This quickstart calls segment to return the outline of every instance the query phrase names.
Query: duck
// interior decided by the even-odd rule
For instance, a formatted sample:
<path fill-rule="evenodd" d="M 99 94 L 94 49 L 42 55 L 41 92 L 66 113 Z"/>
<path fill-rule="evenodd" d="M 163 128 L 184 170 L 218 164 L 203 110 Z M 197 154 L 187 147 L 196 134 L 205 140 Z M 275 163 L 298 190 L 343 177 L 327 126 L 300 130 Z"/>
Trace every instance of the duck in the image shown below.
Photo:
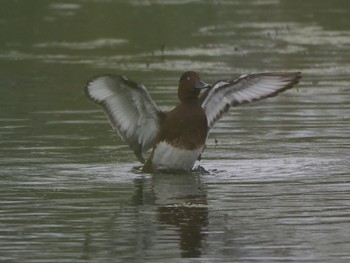
<path fill-rule="evenodd" d="M 85 94 L 92 101 L 102 107 L 112 127 L 117 131 L 119 135 L 129 146 L 138 160 L 143 164 L 142 171 L 148 173 L 163 171 L 182 171 L 189 172 L 194 168 L 196 161 L 200 159 L 210 131 L 214 125 L 230 108 L 276 96 L 296 85 L 301 80 L 301 72 L 268 72 L 244 74 L 237 78 L 216 81 L 212 84 L 208 84 L 202 81 L 198 73 L 194 71 L 187 71 L 181 75 L 178 86 L 177 95 L 179 103 L 174 109 L 168 112 L 162 111 L 156 104 L 143 84 L 133 81 L 122 75 L 107 74 L 94 77 L 88 81 L 85 87 Z M 144 154 L 151 149 L 149 157 L 145 159 Z"/>

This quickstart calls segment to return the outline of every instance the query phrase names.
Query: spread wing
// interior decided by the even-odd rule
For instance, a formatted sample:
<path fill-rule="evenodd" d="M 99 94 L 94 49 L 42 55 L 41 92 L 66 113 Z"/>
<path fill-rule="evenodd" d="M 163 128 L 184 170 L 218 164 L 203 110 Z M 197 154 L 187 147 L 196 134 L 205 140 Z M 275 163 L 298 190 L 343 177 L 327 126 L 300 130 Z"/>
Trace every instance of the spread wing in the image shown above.
<path fill-rule="evenodd" d="M 160 124 L 164 115 L 156 105 L 143 85 L 132 81 L 123 76 L 113 75 L 105 75 L 94 78 L 87 83 L 85 90 L 87 97 L 96 103 L 102 106 L 113 128 L 117 130 L 120 136 L 126 141 L 137 157 L 140 162 L 145 163 L 142 153 L 153 147 L 155 138 L 158 132 Z"/>
<path fill-rule="evenodd" d="M 214 124 L 214 123 L 222 117 L 223 113 L 227 112 L 231 106 L 239 106 L 239 105 L 256 101 L 266 98 L 275 96 L 284 91 L 292 87 L 299 82 L 301 76 L 301 72 L 283 73 L 277 72 L 275 73 L 259 73 L 244 75 L 235 80 L 219 81 L 213 85 L 213 87 L 202 95 L 200 99 L 201 104 L 207 116 L 209 130 Z"/>

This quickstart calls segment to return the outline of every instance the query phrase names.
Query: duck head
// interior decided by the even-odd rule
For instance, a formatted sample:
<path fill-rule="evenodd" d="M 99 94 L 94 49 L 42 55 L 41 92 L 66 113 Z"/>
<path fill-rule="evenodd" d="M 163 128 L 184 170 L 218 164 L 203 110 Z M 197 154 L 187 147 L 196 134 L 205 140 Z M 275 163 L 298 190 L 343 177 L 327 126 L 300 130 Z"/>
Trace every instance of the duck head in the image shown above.
<path fill-rule="evenodd" d="M 184 73 L 183 73 L 181 77 L 180 76 L 178 91 L 178 97 L 181 102 L 192 101 L 196 101 L 198 100 L 198 96 L 202 88 L 203 89 L 209 88 L 212 86 L 208 84 L 207 84 L 202 81 L 197 73 L 193 71 L 188 71 Z"/>

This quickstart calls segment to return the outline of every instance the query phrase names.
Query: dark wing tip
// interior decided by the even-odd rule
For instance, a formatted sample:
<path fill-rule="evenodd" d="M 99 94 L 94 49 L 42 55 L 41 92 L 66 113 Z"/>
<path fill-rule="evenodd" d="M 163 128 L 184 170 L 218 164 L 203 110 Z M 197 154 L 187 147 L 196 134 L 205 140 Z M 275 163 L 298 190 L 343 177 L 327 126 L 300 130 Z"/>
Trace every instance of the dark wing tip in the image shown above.
<path fill-rule="evenodd" d="M 273 93 L 268 97 L 272 97 L 276 96 L 281 93 L 291 88 L 300 82 L 300 80 L 302 77 L 302 73 L 300 72 L 291 72 L 287 73 L 280 73 L 281 75 L 281 77 L 284 77 L 290 82 L 282 88 Z M 280 74 L 279 73 L 275 73 L 278 74 Z"/>
<path fill-rule="evenodd" d="M 91 100 L 92 101 L 96 103 L 100 104 L 99 101 L 98 101 L 91 96 L 89 89 L 90 85 L 99 78 L 104 77 L 112 77 L 117 75 L 109 74 L 98 74 L 100 75 L 96 75 L 87 80 L 87 81 L 84 88 L 84 92 L 85 96 Z"/>
<path fill-rule="evenodd" d="M 93 97 L 89 89 L 92 83 L 101 78 L 109 78 L 114 80 L 115 81 L 127 81 L 129 80 L 125 77 L 121 75 L 119 75 L 108 73 L 104 73 L 106 74 L 99 74 L 92 77 L 86 82 L 84 89 L 85 96 L 88 98 L 92 101 L 98 104 L 103 106 L 103 101 L 101 101 Z"/>
<path fill-rule="evenodd" d="M 91 96 L 89 90 L 90 84 L 98 77 L 92 77 L 94 78 L 90 78 L 86 83 L 84 88 L 84 92 L 85 96 L 91 100 L 93 100 L 94 102 L 94 100 Z"/>
<path fill-rule="evenodd" d="M 302 77 L 302 73 L 298 71 L 294 72 L 275 72 L 257 73 L 247 74 L 228 82 L 228 83 L 221 86 L 218 88 L 223 88 L 231 86 L 237 84 L 243 80 L 247 80 L 262 77 L 266 77 L 279 78 L 281 83 L 280 87 L 271 93 L 263 95 L 259 97 L 241 100 L 240 101 L 232 100 L 231 103 L 226 103 L 213 118 L 207 126 L 210 127 L 219 119 L 220 119 L 223 114 L 228 111 L 231 106 L 235 107 L 240 105 L 249 103 L 276 96 L 281 93 L 289 89 L 298 84 Z M 210 90 L 205 93 L 201 96 L 200 101 L 202 104 L 207 97 Z M 219 83 L 219 81 L 215 83 Z"/>
<path fill-rule="evenodd" d="M 142 150 L 141 147 L 142 149 L 141 145 L 135 146 L 137 145 L 130 145 L 130 144 L 128 145 L 132 148 L 135 155 L 139 161 L 143 164 L 145 163 L 145 160 L 142 154 Z"/>
<path fill-rule="evenodd" d="M 258 101 L 262 99 L 274 97 L 287 90 L 292 88 L 294 86 L 299 83 L 301 78 L 302 78 L 302 73 L 300 72 L 269 72 L 267 73 L 259 73 L 256 75 L 265 76 L 280 77 L 285 79 L 286 83 L 287 82 L 285 86 L 283 86 L 279 89 L 272 93 L 265 96 L 263 96 L 255 100 L 251 101 L 244 101 L 243 103 L 239 103 L 239 105 L 249 103 L 254 101 Z M 236 105 L 231 105 L 234 106 Z"/>

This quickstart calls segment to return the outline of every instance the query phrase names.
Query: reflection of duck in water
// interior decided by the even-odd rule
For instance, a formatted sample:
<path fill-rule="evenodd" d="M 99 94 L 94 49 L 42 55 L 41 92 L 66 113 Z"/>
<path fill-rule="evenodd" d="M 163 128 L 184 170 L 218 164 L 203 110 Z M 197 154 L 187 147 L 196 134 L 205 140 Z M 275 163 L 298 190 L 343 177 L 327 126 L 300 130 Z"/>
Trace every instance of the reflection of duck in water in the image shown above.
<path fill-rule="evenodd" d="M 190 174 L 175 175 L 171 174 L 163 174 L 165 175 L 153 176 L 150 183 L 147 179 L 138 180 L 136 184 L 138 189 L 134 198 L 136 204 L 143 205 L 151 203 L 157 206 L 157 218 L 160 224 L 167 226 L 171 225 L 176 227 L 179 235 L 179 243 L 182 257 L 197 257 L 201 255 L 201 249 L 206 235 L 204 231 L 208 224 L 208 210 L 205 190 L 203 188 L 198 175 Z M 148 190 L 152 190 L 152 197 L 150 197 Z"/>
<path fill-rule="evenodd" d="M 86 93 L 89 98 L 103 107 L 112 125 L 133 150 L 139 161 L 145 164 L 143 170 L 147 172 L 153 172 L 157 170 L 180 170 L 191 171 L 197 159 L 199 159 L 209 132 L 213 126 L 231 106 L 235 106 L 275 96 L 298 83 L 301 76 L 300 72 L 288 73 L 263 73 L 244 75 L 235 80 L 219 81 L 212 85 L 203 83 L 196 72 L 190 71 L 182 75 L 179 82 L 178 97 L 181 103 L 171 111 L 167 113 L 162 112 L 156 105 L 143 85 L 133 82 L 122 76 L 110 75 L 101 76 L 93 79 L 87 84 Z M 142 153 L 152 148 L 153 149 L 149 159 L 145 162 Z M 207 90 L 199 97 L 201 89 Z"/>

